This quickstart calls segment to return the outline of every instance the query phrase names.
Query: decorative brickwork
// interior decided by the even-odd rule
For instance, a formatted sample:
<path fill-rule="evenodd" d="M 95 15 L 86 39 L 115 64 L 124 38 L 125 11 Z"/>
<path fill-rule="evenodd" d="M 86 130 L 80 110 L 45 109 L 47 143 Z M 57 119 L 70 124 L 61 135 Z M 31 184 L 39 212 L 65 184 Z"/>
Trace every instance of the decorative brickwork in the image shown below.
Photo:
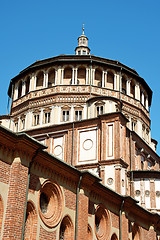
<path fill-rule="evenodd" d="M 65 199 L 65 205 L 67 208 L 75 210 L 76 208 L 76 194 L 73 192 L 65 188 L 62 190 L 64 191 Z"/>
<path fill-rule="evenodd" d="M 56 240 L 56 231 L 50 232 L 47 231 L 41 227 L 40 228 L 39 240 Z"/>
<path fill-rule="evenodd" d="M 2 182 L 8 184 L 9 180 L 10 169 L 10 165 L 6 163 L 1 160 L 0 161 L 0 182 Z"/>

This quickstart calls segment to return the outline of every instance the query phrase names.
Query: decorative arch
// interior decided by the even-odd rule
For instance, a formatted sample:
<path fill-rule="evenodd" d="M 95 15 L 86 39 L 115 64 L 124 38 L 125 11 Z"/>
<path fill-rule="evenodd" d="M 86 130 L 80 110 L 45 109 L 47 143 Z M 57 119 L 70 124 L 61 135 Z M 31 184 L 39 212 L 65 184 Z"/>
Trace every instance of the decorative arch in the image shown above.
<path fill-rule="evenodd" d="M 100 68 L 96 68 L 95 70 L 95 74 L 94 85 L 100 87 L 102 87 L 102 70 Z"/>
<path fill-rule="evenodd" d="M 116 234 L 114 233 L 111 238 L 111 240 L 118 240 L 118 238 Z"/>
<path fill-rule="evenodd" d="M 70 215 L 66 215 L 63 219 L 60 226 L 59 239 L 62 240 L 73 240 L 74 235 L 74 231 L 73 224 L 70 217 L 68 216 Z"/>
<path fill-rule="evenodd" d="M 134 98 L 135 98 L 135 80 L 133 79 L 131 79 L 130 86 L 130 96 Z"/>
<path fill-rule="evenodd" d="M 70 66 L 66 66 L 64 69 L 64 73 L 63 84 L 66 85 L 70 85 L 72 82 L 72 67 Z"/>
<path fill-rule="evenodd" d="M 22 95 L 22 81 L 23 80 L 19 81 L 18 86 L 18 97 L 19 99 Z"/>
<path fill-rule="evenodd" d="M 1 195 L 0 196 L 0 234 L 1 232 L 2 225 L 3 217 L 3 213 L 4 209 L 3 202 Z"/>
<path fill-rule="evenodd" d="M 85 85 L 86 83 L 86 68 L 82 66 L 80 66 L 79 68 L 78 66 L 77 77 L 77 82 L 81 85 Z"/>
<path fill-rule="evenodd" d="M 37 224 L 38 220 L 37 218 L 37 214 L 34 204 L 30 201 L 28 201 L 27 206 L 26 218 L 25 225 L 25 230 L 24 239 L 27 240 L 31 240 L 29 239 L 36 240 L 37 228 Z"/>
<path fill-rule="evenodd" d="M 122 75 L 121 88 L 121 92 L 124 94 L 128 93 L 127 92 L 127 76 L 126 75 Z"/>
<path fill-rule="evenodd" d="M 48 87 L 51 87 L 55 85 L 55 70 L 56 69 L 53 68 L 49 69 L 48 74 Z"/>
<path fill-rule="evenodd" d="M 39 71 L 36 75 L 36 89 L 40 89 L 43 88 L 44 74 L 44 72 L 43 71 Z"/>
<path fill-rule="evenodd" d="M 26 95 L 29 91 L 30 85 L 30 76 L 27 76 L 25 80 L 26 84 L 26 88 L 25 93 Z"/>
<path fill-rule="evenodd" d="M 107 73 L 107 80 L 106 87 L 110 89 L 114 89 L 114 75 L 113 71 L 109 70 Z"/>

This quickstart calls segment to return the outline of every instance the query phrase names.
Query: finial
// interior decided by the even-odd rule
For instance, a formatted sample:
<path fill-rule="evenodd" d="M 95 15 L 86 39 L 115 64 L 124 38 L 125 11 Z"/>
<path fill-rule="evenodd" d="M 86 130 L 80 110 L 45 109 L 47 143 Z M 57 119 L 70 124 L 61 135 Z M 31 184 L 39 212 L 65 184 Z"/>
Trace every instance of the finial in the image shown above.
<path fill-rule="evenodd" d="M 83 28 L 82 26 L 83 34 L 84 36 L 84 22 L 83 24 Z"/>

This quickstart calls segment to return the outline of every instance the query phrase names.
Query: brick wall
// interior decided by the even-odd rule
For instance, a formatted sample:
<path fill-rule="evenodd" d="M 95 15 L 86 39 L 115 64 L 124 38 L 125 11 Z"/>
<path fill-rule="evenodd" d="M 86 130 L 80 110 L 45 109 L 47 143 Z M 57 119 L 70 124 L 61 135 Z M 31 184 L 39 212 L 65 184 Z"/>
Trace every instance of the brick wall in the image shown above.
<path fill-rule="evenodd" d="M 41 227 L 40 228 L 39 240 L 47 240 L 45 239 L 50 240 L 55 240 L 56 238 L 56 231 L 52 232 L 49 232 L 44 229 Z"/>
<path fill-rule="evenodd" d="M 8 184 L 9 180 L 10 169 L 10 165 L 6 163 L 1 160 L 0 161 L 0 182 L 7 184 Z"/>
<path fill-rule="evenodd" d="M 7 206 L 5 216 L 5 223 L 4 221 L 5 226 L 3 234 L 3 239 L 7 240 L 8 239 L 13 239 L 17 240 L 21 239 L 21 235 L 23 220 L 23 216 L 25 204 L 26 190 L 27 184 L 28 168 L 24 166 L 22 166 L 20 162 L 13 162 L 10 170 L 9 187 L 7 203 Z"/>

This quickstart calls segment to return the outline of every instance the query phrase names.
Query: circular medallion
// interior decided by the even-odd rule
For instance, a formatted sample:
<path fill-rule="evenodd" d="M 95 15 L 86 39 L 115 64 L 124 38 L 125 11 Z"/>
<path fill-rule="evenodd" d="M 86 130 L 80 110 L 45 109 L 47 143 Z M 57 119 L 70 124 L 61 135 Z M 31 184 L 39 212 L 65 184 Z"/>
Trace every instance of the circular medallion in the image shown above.
<path fill-rule="evenodd" d="M 83 148 L 86 150 L 90 150 L 93 146 L 93 141 L 90 139 L 86 139 L 83 143 Z"/>
<path fill-rule="evenodd" d="M 150 193 L 150 191 L 148 190 L 145 191 L 145 196 L 148 197 L 149 197 Z"/>
<path fill-rule="evenodd" d="M 108 178 L 107 181 L 108 185 L 112 185 L 113 183 L 113 178 Z"/>
<path fill-rule="evenodd" d="M 60 145 L 56 145 L 58 146 L 55 146 L 53 154 L 56 156 L 59 156 L 62 152 L 62 147 Z"/>
<path fill-rule="evenodd" d="M 140 190 L 136 190 L 135 193 L 136 196 L 140 196 Z"/>

